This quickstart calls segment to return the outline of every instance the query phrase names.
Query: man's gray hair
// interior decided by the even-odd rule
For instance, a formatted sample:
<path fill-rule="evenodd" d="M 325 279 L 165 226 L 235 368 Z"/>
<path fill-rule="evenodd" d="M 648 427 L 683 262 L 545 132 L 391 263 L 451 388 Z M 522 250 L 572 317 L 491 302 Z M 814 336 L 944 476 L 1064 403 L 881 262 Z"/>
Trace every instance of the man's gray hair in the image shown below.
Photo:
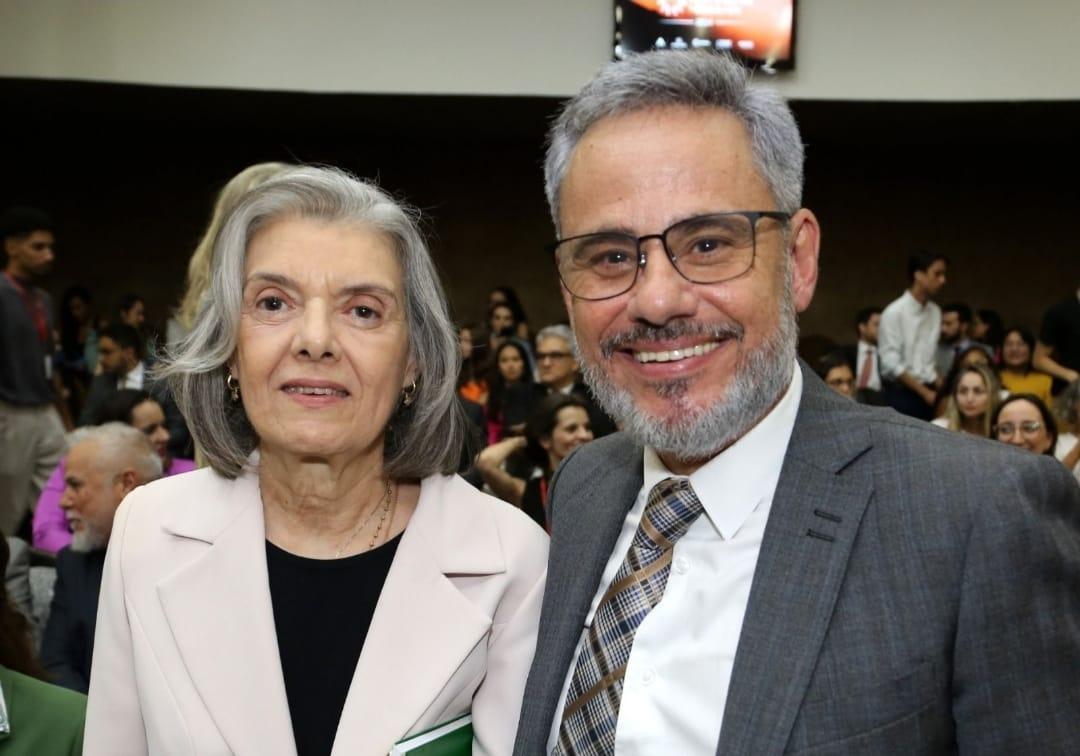
<path fill-rule="evenodd" d="M 562 324 L 553 324 L 543 328 L 536 334 L 535 343 L 538 349 L 541 340 L 546 338 L 553 337 L 564 340 L 572 352 L 576 353 L 576 341 L 572 330 L 568 325 Z"/>
<path fill-rule="evenodd" d="M 208 295 L 203 300 L 191 332 L 172 351 L 156 373 L 165 378 L 195 440 L 213 469 L 229 479 L 240 475 L 259 440 L 240 402 L 232 402 L 226 385 L 227 365 L 235 353 L 242 306 L 244 266 L 248 245 L 259 230 L 279 219 L 292 217 L 373 228 L 389 237 L 402 269 L 410 352 L 418 373 L 415 401 L 408 408 L 400 401 L 386 431 L 384 473 L 395 478 L 421 478 L 436 472 L 450 473 L 457 469 L 464 439 L 465 421 L 455 395 L 460 356 L 457 334 L 452 326 L 443 290 L 418 224 L 420 213 L 396 201 L 376 186 L 337 169 L 307 166 L 289 170 L 250 191 L 227 218 L 215 242 Z"/>
<path fill-rule="evenodd" d="M 749 71 L 728 55 L 702 51 L 663 51 L 633 55 L 622 61 L 607 63 L 563 108 L 549 131 L 545 170 L 545 191 L 556 230 L 560 231 L 559 212 L 560 190 L 576 147 L 587 130 L 602 119 L 659 107 L 723 108 L 743 123 L 749 137 L 755 166 L 768 187 L 780 212 L 794 213 L 801 205 L 803 178 L 804 147 L 793 114 L 783 97 L 773 89 L 751 85 Z"/>
<path fill-rule="evenodd" d="M 71 437 L 71 448 L 88 443 L 94 444 L 96 454 L 101 466 L 110 476 L 117 474 L 129 466 L 136 472 L 140 485 L 160 478 L 163 474 L 163 464 L 161 458 L 145 434 L 132 426 L 119 422 L 110 422 L 97 426 L 91 426 L 78 429 Z"/>

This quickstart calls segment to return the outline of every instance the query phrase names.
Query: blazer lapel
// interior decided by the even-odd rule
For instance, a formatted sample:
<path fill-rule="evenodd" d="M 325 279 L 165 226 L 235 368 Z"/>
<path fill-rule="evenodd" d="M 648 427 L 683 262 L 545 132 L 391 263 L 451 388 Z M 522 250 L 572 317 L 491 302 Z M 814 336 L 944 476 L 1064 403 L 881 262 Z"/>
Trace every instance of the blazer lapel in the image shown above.
<path fill-rule="evenodd" d="M 568 458 L 553 482 L 553 527 L 547 579 L 535 656 L 527 686 L 517 752 L 538 753 L 544 749 L 566 677 L 571 666 L 589 609 L 627 513 L 634 503 L 643 482 L 643 448 L 620 433 L 585 446 Z"/>
<path fill-rule="evenodd" d="M 384 753 L 414 727 L 476 645 L 484 640 L 493 622 L 455 587 L 453 579 L 502 573 L 506 568 L 495 524 L 481 512 L 470 515 L 467 510 L 454 510 L 452 487 L 467 484 L 454 478 L 428 478 L 423 481 L 419 503 L 404 533 L 378 601 L 341 716 L 332 753 L 336 756 L 361 753 Z"/>
<path fill-rule="evenodd" d="M 236 753 L 296 753 L 285 691 L 268 582 L 263 514 L 256 475 L 249 473 L 234 481 L 220 481 L 223 490 L 204 497 L 215 509 L 201 508 L 198 501 L 181 521 L 166 526 L 173 534 L 208 544 L 202 555 L 159 584 L 158 593 L 177 645 L 194 684 L 229 748 Z"/>
<path fill-rule="evenodd" d="M 832 397 L 817 377 L 805 369 L 803 397 L 765 531 L 736 656 L 717 753 L 782 754 L 812 674 L 832 614 L 854 540 L 873 488 L 869 469 L 856 461 L 871 446 L 869 431 L 843 399 Z"/>

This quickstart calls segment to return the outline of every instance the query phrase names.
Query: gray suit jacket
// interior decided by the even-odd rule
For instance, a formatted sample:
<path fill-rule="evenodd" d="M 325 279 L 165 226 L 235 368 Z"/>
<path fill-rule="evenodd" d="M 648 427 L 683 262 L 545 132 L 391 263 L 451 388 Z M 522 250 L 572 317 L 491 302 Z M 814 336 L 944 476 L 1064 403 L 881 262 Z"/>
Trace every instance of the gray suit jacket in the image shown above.
<path fill-rule="evenodd" d="M 1080 488 L 1058 462 L 994 442 L 963 437 L 884 409 L 866 407 L 836 396 L 803 364 L 804 392 L 763 540 L 737 651 L 717 754 L 812 754 L 1077 753 L 1080 737 Z M 537 648 L 525 695 L 515 755 L 542 754 L 588 608 L 625 517 L 642 484 L 642 448 L 620 433 L 580 448 L 564 464 L 551 484 L 552 546 Z"/>

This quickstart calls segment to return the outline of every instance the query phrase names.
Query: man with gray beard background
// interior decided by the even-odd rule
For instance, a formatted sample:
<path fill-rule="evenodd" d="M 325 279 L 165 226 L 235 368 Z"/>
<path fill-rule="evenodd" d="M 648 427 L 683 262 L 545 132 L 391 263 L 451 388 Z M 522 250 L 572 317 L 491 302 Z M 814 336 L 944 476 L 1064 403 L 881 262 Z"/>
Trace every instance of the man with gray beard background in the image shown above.
<path fill-rule="evenodd" d="M 136 487 L 162 477 L 162 460 L 143 432 L 122 423 L 108 423 L 103 425 L 81 429 L 72 434 L 72 444 L 66 460 L 65 489 L 61 504 L 73 533 L 71 545 L 58 553 L 56 561 L 57 578 L 41 650 L 42 665 L 57 684 L 84 693 L 88 691 L 98 602 L 105 556 L 115 513 L 123 498 Z"/>
<path fill-rule="evenodd" d="M 1074 669 L 1080 669 L 1080 488 L 1054 460 L 944 433 L 887 409 L 866 408 L 835 395 L 796 357 L 797 317 L 812 301 L 817 279 L 820 229 L 814 214 L 802 206 L 803 146 L 793 116 L 781 96 L 749 83 L 747 73 L 730 59 L 708 53 L 662 51 L 607 65 L 570 101 L 552 127 L 545 169 L 547 195 L 558 238 L 553 251 L 585 378 L 601 405 L 625 431 L 581 447 L 566 460 L 550 485 L 552 548 L 536 656 L 525 695 L 515 754 L 547 754 L 1007 753 L 1067 753 L 1080 739 Z"/>

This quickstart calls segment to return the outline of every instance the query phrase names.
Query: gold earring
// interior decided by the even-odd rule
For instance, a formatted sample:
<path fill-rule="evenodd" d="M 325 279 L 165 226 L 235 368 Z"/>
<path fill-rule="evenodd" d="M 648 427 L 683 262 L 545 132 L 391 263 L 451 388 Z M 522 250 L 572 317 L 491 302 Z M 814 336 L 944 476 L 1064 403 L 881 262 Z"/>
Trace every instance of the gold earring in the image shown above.
<path fill-rule="evenodd" d="M 238 380 L 230 372 L 227 374 L 226 385 L 230 392 L 231 400 L 237 403 L 240 399 L 240 385 Z"/>
<path fill-rule="evenodd" d="M 410 385 L 402 389 L 402 401 L 404 406 L 409 407 L 415 400 L 415 395 L 417 388 L 416 380 L 413 380 Z"/>

